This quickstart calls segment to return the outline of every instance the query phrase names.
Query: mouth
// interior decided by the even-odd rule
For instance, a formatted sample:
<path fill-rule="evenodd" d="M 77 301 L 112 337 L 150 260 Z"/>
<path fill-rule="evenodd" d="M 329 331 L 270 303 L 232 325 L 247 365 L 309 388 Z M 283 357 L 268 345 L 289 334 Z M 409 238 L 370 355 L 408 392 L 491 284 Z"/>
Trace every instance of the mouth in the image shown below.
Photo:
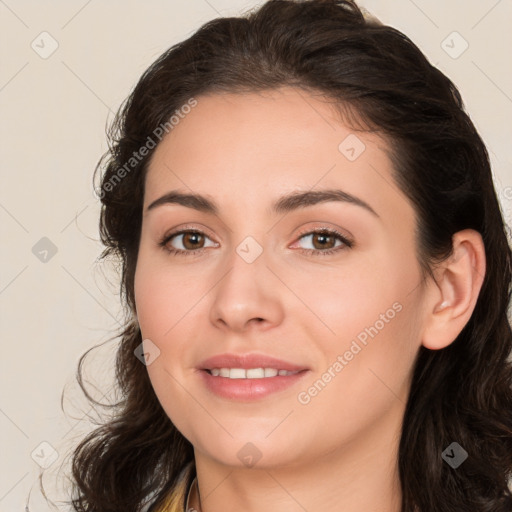
<path fill-rule="evenodd" d="M 288 371 L 288 370 L 273 368 L 251 368 L 247 369 L 241 368 L 213 368 L 204 370 L 214 377 L 222 377 L 232 379 L 255 379 L 274 378 L 280 376 L 287 376 L 294 375 L 304 370 Z"/>
<path fill-rule="evenodd" d="M 280 392 L 289 391 L 301 381 L 310 372 L 309 368 L 283 360 L 261 354 L 220 354 L 204 361 L 197 367 L 202 383 L 209 392 L 218 397 L 232 401 L 250 402 L 262 399 Z"/>

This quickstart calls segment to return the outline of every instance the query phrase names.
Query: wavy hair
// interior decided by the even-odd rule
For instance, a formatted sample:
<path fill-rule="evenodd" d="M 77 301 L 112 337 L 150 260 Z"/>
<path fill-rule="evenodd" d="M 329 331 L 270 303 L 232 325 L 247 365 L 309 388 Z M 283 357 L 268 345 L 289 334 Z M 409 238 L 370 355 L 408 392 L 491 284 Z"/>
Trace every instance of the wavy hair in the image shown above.
<path fill-rule="evenodd" d="M 434 265 L 451 254 L 453 233 L 469 228 L 478 231 L 483 238 L 488 263 L 484 282 L 473 314 L 455 341 L 444 349 L 435 351 L 421 347 L 417 356 L 399 444 L 398 464 L 402 490 L 402 512 L 464 511 L 481 512 L 511 512 L 512 494 L 509 485 L 512 469 L 512 333 L 507 314 L 511 293 L 511 250 L 493 183 L 487 150 L 463 106 L 459 91 L 445 75 L 431 65 L 415 44 L 401 32 L 365 16 L 354 2 L 347 0 L 271 0 L 240 17 L 217 18 L 205 24 L 190 37 L 167 50 L 146 70 L 120 109 L 109 130 L 109 150 L 99 162 L 94 175 L 101 174 L 101 202 L 100 235 L 105 248 L 101 257 L 114 257 L 119 263 L 122 301 L 126 308 L 126 322 L 120 333 L 115 372 L 121 399 L 115 405 L 115 415 L 81 441 L 72 456 L 72 505 L 76 512 L 140 512 L 149 502 L 157 506 L 174 487 L 185 464 L 193 459 L 193 448 L 167 417 L 153 390 L 145 367 L 133 354 L 142 340 L 135 313 L 134 280 L 141 225 L 145 172 L 154 149 L 127 169 L 126 164 L 189 98 L 203 94 L 253 92 L 291 86 L 328 98 L 352 126 L 377 132 L 387 139 L 397 184 L 414 206 L 417 224 L 417 251 L 422 270 L 431 276 Z M 442 460 L 442 451 L 455 440 L 470 454 L 456 471 Z"/>

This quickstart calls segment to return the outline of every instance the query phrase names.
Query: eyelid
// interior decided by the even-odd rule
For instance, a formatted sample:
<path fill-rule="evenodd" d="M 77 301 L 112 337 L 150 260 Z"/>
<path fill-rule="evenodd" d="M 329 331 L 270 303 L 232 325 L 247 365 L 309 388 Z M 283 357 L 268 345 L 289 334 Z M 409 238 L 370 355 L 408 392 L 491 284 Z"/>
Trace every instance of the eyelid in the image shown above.
<path fill-rule="evenodd" d="M 160 238 L 164 239 L 168 239 L 173 236 L 187 232 L 197 232 L 203 234 L 207 236 L 213 240 L 214 238 L 211 233 L 209 229 L 204 226 L 200 224 L 196 224 L 192 225 L 185 224 L 169 230 L 165 232 L 165 234 Z"/>
<path fill-rule="evenodd" d="M 353 245 L 355 244 L 354 238 L 352 235 L 341 229 L 323 224 L 324 225 L 319 225 L 302 229 L 299 232 L 296 237 L 297 240 L 301 238 L 306 235 L 319 233 L 324 232 L 329 233 L 333 235 L 338 236 L 348 244 Z"/>

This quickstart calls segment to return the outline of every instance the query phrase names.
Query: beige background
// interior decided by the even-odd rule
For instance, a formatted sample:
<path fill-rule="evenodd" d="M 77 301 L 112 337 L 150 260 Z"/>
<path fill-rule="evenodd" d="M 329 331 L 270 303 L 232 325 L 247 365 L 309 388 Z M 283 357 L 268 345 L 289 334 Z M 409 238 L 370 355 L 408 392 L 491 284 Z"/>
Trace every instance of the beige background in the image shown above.
<path fill-rule="evenodd" d="M 0 221 L 3 252 L 0 270 L 0 292 L 2 355 L 0 362 L 0 420 L 1 442 L 0 477 L 0 512 L 23 511 L 28 492 L 35 486 L 40 464 L 51 464 L 49 475 L 63 462 L 67 448 L 89 428 L 84 413 L 94 413 L 80 397 L 73 381 L 78 357 L 91 345 L 104 341 L 113 334 L 121 316 L 114 277 L 105 282 L 109 270 L 94 264 L 101 249 L 97 236 L 98 204 L 92 192 L 92 172 L 99 157 L 106 150 L 105 125 L 147 66 L 165 49 L 194 32 L 201 24 L 220 15 L 233 15 L 262 3 L 248 0 L 54 1 L 0 0 L 0 146 L 1 164 Z M 511 130 L 512 102 L 512 70 L 510 62 L 512 3 L 505 0 L 392 0 L 365 0 L 360 3 L 383 21 L 405 32 L 459 87 L 469 112 L 491 152 L 496 184 L 507 220 L 511 218 L 512 204 Z M 93 383 L 107 378 L 111 351 L 106 347 L 96 359 L 97 374 L 90 376 Z M 42 237 L 47 237 L 58 251 L 43 263 L 31 250 Z M 31 510 L 49 510 L 33 492 Z M 66 385 L 68 390 L 64 403 L 68 416 L 61 413 L 61 393 Z M 102 386 L 99 396 L 109 389 Z"/>

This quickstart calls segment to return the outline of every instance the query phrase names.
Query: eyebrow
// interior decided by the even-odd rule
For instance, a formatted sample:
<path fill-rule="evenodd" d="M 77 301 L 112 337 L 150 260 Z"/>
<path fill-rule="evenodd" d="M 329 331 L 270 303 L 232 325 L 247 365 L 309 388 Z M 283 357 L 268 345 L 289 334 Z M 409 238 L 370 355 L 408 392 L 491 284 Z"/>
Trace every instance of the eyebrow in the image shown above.
<path fill-rule="evenodd" d="M 342 190 L 336 189 L 329 189 L 325 190 L 300 192 L 294 192 L 278 199 L 271 207 L 271 213 L 279 214 L 293 211 L 300 208 L 314 205 L 326 202 L 342 202 L 354 204 L 365 209 L 377 217 L 380 217 L 375 210 L 365 201 L 357 197 Z M 202 195 L 193 193 L 187 194 L 176 191 L 170 191 L 154 201 L 148 206 L 146 211 L 149 211 L 159 206 L 170 204 L 177 204 L 206 213 L 215 215 L 219 215 L 219 208 L 213 201 Z"/>

